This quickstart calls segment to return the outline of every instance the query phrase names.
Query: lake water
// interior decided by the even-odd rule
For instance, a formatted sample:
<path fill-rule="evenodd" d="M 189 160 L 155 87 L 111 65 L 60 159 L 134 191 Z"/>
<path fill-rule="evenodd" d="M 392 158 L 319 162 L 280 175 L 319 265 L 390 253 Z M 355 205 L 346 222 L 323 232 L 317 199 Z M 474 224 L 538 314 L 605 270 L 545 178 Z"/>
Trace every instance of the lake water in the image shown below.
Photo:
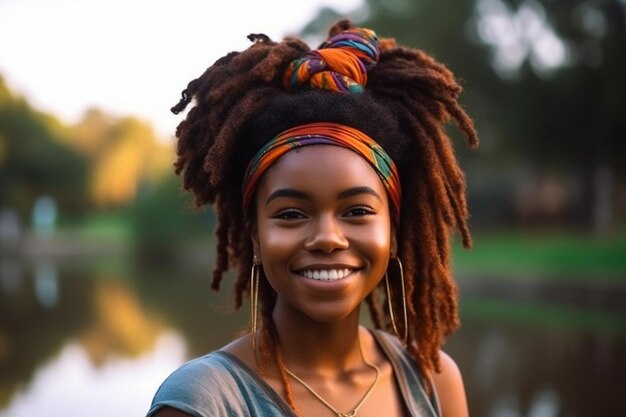
<path fill-rule="evenodd" d="M 0 258 L 0 417 L 142 416 L 160 382 L 182 362 L 221 346 L 247 325 L 247 305 L 237 314 L 231 314 L 229 289 L 227 283 L 221 294 L 209 291 L 209 265 L 191 260 L 184 265 L 174 266 L 164 257 L 158 265 L 140 265 L 123 255 L 72 259 L 71 263 L 40 259 L 27 262 L 9 258 Z M 477 279 L 460 274 L 462 328 L 449 340 L 445 348 L 456 360 L 463 373 L 472 417 L 557 417 L 626 416 L 626 385 L 622 382 L 626 369 L 626 279 L 599 280 L 591 286 L 578 281 L 565 285 L 563 281 L 511 279 Z"/>

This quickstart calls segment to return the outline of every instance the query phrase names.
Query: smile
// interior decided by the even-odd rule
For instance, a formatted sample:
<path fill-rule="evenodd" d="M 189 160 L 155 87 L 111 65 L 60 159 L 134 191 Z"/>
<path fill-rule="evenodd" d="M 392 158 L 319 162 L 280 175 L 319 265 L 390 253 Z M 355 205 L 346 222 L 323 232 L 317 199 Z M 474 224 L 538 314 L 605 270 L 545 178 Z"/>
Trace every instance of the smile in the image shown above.
<path fill-rule="evenodd" d="M 297 272 L 301 275 L 306 278 L 310 279 L 328 281 L 335 281 L 340 280 L 346 277 L 351 274 L 355 270 L 347 268 L 337 269 L 315 270 L 304 270 Z"/>

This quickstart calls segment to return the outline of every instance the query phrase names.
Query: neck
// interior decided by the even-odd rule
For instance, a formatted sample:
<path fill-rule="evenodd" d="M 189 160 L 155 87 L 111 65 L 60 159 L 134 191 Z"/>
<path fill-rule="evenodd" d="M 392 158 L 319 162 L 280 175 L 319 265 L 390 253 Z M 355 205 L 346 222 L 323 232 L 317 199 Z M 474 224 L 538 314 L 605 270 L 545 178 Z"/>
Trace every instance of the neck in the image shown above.
<path fill-rule="evenodd" d="M 359 348 L 359 309 L 355 310 L 348 316 L 338 321 L 330 323 L 324 323 L 313 320 L 302 313 L 294 310 L 287 304 L 278 301 L 273 313 L 273 318 L 278 334 L 285 361 L 287 367 L 296 372 L 303 369 L 313 370 L 317 373 L 334 373 L 346 371 L 362 364 Z"/>

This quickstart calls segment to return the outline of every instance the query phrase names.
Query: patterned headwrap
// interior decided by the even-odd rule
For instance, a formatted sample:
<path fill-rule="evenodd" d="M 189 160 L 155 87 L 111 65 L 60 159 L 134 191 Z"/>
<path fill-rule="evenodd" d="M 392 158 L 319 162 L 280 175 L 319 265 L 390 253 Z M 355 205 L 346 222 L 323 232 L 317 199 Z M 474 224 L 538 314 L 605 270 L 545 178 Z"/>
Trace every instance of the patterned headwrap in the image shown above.
<path fill-rule="evenodd" d="M 311 87 L 336 92 L 343 92 L 358 93 L 362 92 L 367 82 L 367 68 L 376 64 L 379 58 L 378 39 L 374 31 L 364 28 L 355 28 L 343 31 L 325 41 L 317 50 L 313 50 L 305 54 L 302 58 L 292 61 L 285 71 L 283 81 L 284 86 L 287 91 L 296 90 L 303 87 Z"/>
<path fill-rule="evenodd" d="M 262 147 L 248 165 L 242 187 L 244 213 L 248 210 L 260 179 L 270 166 L 282 156 L 291 150 L 305 146 L 323 144 L 339 146 L 352 150 L 367 161 L 373 168 L 382 181 L 387 192 L 390 203 L 392 220 L 397 224 L 400 214 L 401 189 L 399 175 L 395 164 L 386 152 L 374 140 L 364 133 L 351 127 L 335 123 L 317 122 L 294 127 L 279 134 Z"/>

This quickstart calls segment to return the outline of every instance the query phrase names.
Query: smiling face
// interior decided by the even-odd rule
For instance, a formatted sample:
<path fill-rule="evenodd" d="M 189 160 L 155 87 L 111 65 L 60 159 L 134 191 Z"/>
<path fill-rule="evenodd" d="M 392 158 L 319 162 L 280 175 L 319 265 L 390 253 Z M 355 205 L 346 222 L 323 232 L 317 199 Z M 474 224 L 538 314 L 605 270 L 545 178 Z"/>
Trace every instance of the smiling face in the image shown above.
<path fill-rule="evenodd" d="M 384 186 L 373 168 L 354 152 L 340 147 L 327 145 L 314 145 L 291 151 L 280 158 L 264 175 L 257 190 L 256 203 L 256 217 L 255 252 L 260 256 L 265 274 L 277 294 L 276 308 L 285 313 L 302 314 L 315 321 L 324 322 L 338 321 L 358 311 L 359 304 L 377 285 L 384 276 L 392 247 L 391 226 L 387 195 Z"/>

